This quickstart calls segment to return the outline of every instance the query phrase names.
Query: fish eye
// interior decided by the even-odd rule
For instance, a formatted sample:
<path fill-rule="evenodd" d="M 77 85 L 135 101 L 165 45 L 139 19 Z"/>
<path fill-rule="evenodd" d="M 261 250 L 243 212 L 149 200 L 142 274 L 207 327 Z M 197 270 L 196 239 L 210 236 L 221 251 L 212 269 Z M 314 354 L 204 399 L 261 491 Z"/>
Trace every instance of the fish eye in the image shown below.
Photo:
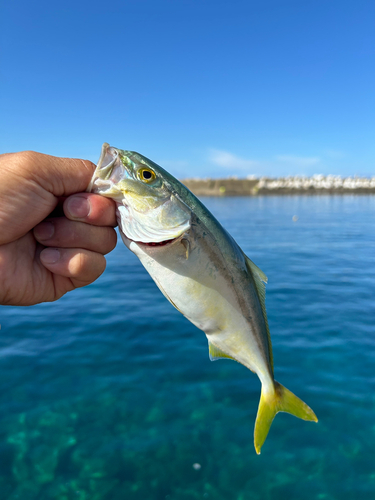
<path fill-rule="evenodd" d="M 138 170 L 137 175 L 139 179 L 140 180 L 148 183 L 153 181 L 156 177 L 155 173 L 151 169 L 145 168 L 141 168 L 143 169 Z"/>

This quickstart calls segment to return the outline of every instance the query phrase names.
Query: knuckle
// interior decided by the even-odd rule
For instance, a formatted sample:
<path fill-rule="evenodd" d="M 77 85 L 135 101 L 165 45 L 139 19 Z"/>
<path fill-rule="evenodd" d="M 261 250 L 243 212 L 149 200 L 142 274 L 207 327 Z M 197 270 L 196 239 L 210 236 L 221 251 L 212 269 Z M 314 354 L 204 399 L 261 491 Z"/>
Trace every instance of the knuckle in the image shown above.
<path fill-rule="evenodd" d="M 19 153 L 16 153 L 16 157 L 13 159 L 18 163 L 24 166 L 25 169 L 33 169 L 38 160 L 38 157 L 40 154 L 34 151 L 23 151 Z"/>

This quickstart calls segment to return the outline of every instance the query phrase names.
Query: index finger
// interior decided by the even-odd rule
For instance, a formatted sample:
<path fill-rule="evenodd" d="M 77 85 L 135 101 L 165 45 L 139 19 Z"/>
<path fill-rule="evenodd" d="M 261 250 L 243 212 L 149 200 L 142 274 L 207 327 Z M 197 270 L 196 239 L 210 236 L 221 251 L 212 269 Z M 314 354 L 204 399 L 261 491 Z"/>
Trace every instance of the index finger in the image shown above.
<path fill-rule="evenodd" d="M 1 225 L 0 244 L 13 241 L 22 236 L 49 215 L 55 208 L 60 197 L 68 196 L 74 193 L 85 191 L 95 170 L 95 165 L 87 160 L 54 157 L 29 151 L 0 155 L 0 168 L 2 176 L 0 186 L 0 217 Z"/>
<path fill-rule="evenodd" d="M 81 159 L 56 157 L 31 151 L 27 151 L 11 155 L 18 165 L 17 173 L 22 175 L 31 180 L 48 192 L 56 197 L 68 195 L 85 190 L 89 184 L 96 167 L 91 161 Z"/>
<path fill-rule="evenodd" d="M 71 220 L 83 222 L 98 226 L 111 226 L 113 227 L 117 225 L 116 218 L 116 205 L 114 201 L 97 194 L 89 193 L 79 193 L 69 196 L 64 202 L 63 209 L 66 217 Z"/>

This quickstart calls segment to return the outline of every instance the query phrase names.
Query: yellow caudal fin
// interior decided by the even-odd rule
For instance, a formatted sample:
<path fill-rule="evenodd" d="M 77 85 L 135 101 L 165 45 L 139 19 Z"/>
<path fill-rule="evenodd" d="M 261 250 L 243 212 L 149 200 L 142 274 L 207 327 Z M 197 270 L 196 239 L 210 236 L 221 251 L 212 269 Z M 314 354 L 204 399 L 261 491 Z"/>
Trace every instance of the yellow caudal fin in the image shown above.
<path fill-rule="evenodd" d="M 259 455 L 262 446 L 265 441 L 274 418 L 278 412 L 286 412 L 305 420 L 317 422 L 318 420 L 312 409 L 290 391 L 280 384 L 275 381 L 275 389 L 274 393 L 266 393 L 262 391 L 255 425 L 254 436 L 254 443 L 256 451 Z"/>

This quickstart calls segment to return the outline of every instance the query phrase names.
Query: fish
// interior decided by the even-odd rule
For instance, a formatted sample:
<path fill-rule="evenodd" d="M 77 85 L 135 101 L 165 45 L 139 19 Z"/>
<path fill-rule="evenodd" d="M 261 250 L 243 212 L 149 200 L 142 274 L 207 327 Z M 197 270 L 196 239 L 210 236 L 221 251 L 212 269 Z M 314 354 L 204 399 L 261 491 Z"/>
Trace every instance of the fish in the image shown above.
<path fill-rule="evenodd" d="M 232 237 L 193 193 L 163 168 L 139 153 L 119 149 L 104 142 L 97 166 L 87 190 L 112 199 L 116 202 L 116 215 L 120 234 L 124 243 L 139 259 L 158 287 L 171 304 L 194 325 L 206 334 L 210 360 L 229 359 L 239 362 L 258 376 L 261 383 L 261 392 L 254 430 L 254 445 L 259 455 L 275 416 L 278 412 L 286 412 L 304 420 L 317 422 L 317 417 L 311 408 L 274 378 L 272 346 L 265 304 L 265 285 L 268 279 L 261 269 L 247 257 Z"/>

